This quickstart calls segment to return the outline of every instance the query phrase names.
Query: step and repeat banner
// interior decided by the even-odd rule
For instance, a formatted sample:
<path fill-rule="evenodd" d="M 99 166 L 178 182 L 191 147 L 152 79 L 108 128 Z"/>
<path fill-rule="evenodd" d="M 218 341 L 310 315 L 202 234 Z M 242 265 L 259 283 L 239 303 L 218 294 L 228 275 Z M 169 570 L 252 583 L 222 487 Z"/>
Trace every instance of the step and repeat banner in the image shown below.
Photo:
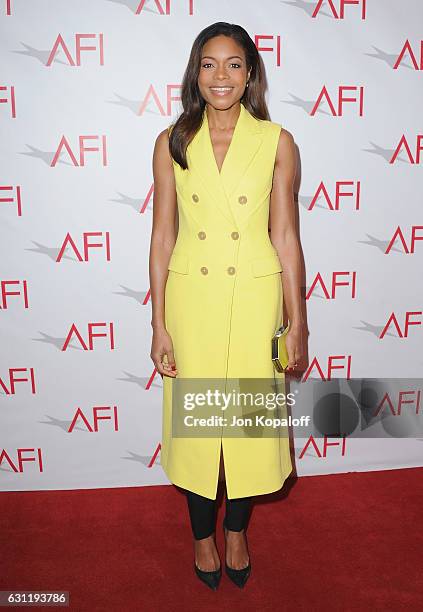
<path fill-rule="evenodd" d="M 267 100 L 271 118 L 293 134 L 298 150 L 298 195 L 299 225 L 305 265 L 309 364 L 302 377 L 328 382 L 327 394 L 311 392 L 307 412 L 322 422 L 334 396 L 341 403 L 339 434 L 302 436 L 301 428 L 292 427 L 296 471 L 298 476 L 423 466 L 421 386 L 422 358 L 423 152 L 423 3 L 419 0 L 285 0 L 252 1 L 168 0 L 0 0 L 0 312 L 1 334 L 0 387 L 0 486 L 3 491 L 158 485 L 168 483 L 160 464 L 162 381 L 151 360 L 151 306 L 148 265 L 153 199 L 152 155 L 156 137 L 181 113 L 180 86 L 192 44 L 199 31 L 218 20 L 240 24 L 248 31 L 264 61 L 268 81 Z"/>

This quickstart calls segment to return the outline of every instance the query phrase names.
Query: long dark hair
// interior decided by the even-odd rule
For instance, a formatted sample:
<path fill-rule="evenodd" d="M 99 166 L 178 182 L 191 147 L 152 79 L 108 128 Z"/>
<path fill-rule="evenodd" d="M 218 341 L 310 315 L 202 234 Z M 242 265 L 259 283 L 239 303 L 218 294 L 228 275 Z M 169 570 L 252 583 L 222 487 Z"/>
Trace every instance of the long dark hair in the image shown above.
<path fill-rule="evenodd" d="M 235 40 L 243 49 L 246 57 L 247 71 L 251 68 L 248 88 L 246 87 L 241 101 L 249 112 L 258 119 L 266 120 L 270 119 L 269 113 L 265 99 L 266 79 L 264 65 L 255 45 L 246 30 L 238 25 L 225 22 L 217 22 L 202 30 L 196 38 L 193 44 L 183 78 L 181 89 L 181 99 L 183 111 L 171 128 L 169 139 L 169 147 L 170 153 L 174 160 L 184 169 L 188 168 L 186 149 L 200 127 L 206 102 L 201 95 L 197 82 L 200 70 L 202 49 L 205 43 L 210 39 L 219 35 L 225 35 Z"/>

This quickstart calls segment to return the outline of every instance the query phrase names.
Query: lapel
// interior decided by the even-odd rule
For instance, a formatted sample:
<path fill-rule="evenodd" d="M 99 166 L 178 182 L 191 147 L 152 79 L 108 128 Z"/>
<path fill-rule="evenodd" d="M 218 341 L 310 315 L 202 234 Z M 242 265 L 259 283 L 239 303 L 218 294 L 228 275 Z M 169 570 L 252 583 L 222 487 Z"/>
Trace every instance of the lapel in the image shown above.
<path fill-rule="evenodd" d="M 237 188 L 245 174 L 251 167 L 256 156 L 264 140 L 263 124 L 249 113 L 241 102 L 240 111 L 229 148 L 220 173 L 218 169 L 212 146 L 206 110 L 204 108 L 202 124 L 187 148 L 187 159 L 190 169 L 196 177 L 201 182 L 223 214 L 229 221 L 239 228 L 238 217 L 237 199 L 234 195 L 243 195 L 236 193 Z"/>

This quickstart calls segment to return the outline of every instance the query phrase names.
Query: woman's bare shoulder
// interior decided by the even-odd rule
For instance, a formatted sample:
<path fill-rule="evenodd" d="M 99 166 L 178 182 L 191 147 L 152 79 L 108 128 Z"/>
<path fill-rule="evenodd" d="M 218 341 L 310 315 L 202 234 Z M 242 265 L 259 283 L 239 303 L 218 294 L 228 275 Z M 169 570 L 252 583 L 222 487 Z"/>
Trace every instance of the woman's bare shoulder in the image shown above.
<path fill-rule="evenodd" d="M 285 128 L 280 123 L 273 121 L 268 121 L 264 122 L 267 124 L 269 130 L 271 130 L 275 135 L 279 135 L 279 143 L 286 144 L 293 142 L 294 138 L 291 132 Z"/>
<path fill-rule="evenodd" d="M 173 172 L 172 159 L 169 148 L 169 137 L 168 128 L 166 128 L 157 135 L 154 147 L 153 158 L 153 166 L 155 174 L 162 173 Z"/>
<path fill-rule="evenodd" d="M 294 142 L 294 137 L 292 133 L 290 131 L 283 127 L 281 127 L 280 131 L 279 140 L 279 144 L 283 147 L 288 147 L 288 148 L 292 146 Z"/>
<path fill-rule="evenodd" d="M 162 148 L 169 147 L 169 128 L 166 128 L 159 133 L 156 138 L 155 145 L 157 147 Z"/>
<path fill-rule="evenodd" d="M 294 137 L 292 133 L 288 130 L 282 127 L 281 126 L 279 137 L 276 155 L 276 165 L 282 165 L 287 168 L 292 165 L 295 165 L 296 161 L 296 147 Z"/>
<path fill-rule="evenodd" d="M 154 154 L 160 157 L 167 158 L 171 161 L 171 157 L 169 147 L 169 128 L 166 128 L 159 133 L 156 138 L 154 149 Z"/>

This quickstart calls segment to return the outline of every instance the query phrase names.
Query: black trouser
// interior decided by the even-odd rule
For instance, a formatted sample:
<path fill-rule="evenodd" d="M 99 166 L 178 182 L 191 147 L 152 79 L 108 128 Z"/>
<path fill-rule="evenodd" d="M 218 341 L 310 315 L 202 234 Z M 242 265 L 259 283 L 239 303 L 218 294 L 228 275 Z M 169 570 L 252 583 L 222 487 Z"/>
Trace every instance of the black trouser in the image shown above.
<path fill-rule="evenodd" d="M 190 491 L 186 490 L 189 513 L 192 531 L 195 539 L 201 539 L 209 537 L 215 531 L 216 513 L 216 501 L 202 496 Z M 251 497 L 238 498 L 229 500 L 226 496 L 226 511 L 224 520 L 224 524 L 227 529 L 233 531 L 240 531 L 245 528 L 247 522 L 252 499 Z"/>

